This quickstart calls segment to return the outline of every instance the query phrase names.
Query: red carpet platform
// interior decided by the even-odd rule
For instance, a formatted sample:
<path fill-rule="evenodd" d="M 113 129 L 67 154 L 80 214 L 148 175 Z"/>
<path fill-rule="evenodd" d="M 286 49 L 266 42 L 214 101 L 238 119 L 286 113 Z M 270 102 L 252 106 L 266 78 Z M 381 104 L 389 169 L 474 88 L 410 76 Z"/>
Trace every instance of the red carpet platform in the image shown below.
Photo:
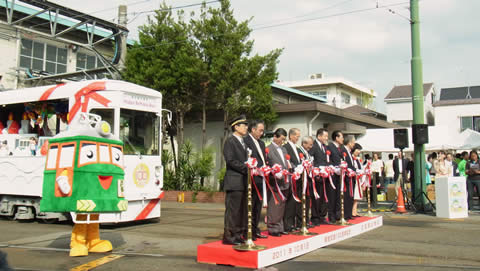
<path fill-rule="evenodd" d="M 223 245 L 220 241 L 199 245 L 197 248 L 197 261 L 201 263 L 228 265 L 251 268 L 259 268 L 275 264 L 296 257 L 325 246 L 339 242 L 382 226 L 383 220 L 381 215 L 376 217 L 359 217 L 349 221 L 352 225 L 346 226 L 322 225 L 308 230 L 319 235 L 311 236 L 285 235 L 281 237 L 274 237 L 270 236 L 265 239 L 257 239 L 254 244 L 266 246 L 267 249 L 259 251 L 252 251 L 242 252 L 234 250 L 231 245 Z"/>

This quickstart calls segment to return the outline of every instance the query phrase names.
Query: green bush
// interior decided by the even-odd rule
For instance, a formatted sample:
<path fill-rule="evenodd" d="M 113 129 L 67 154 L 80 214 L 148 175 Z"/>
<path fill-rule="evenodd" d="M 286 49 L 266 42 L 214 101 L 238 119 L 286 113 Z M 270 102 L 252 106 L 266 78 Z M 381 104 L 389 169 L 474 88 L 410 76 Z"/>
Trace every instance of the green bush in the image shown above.
<path fill-rule="evenodd" d="M 219 190 L 219 191 L 223 191 L 223 187 L 224 179 L 226 172 L 226 167 L 222 168 L 217 174 L 217 179 L 220 185 Z"/>
<path fill-rule="evenodd" d="M 194 151 L 194 147 L 191 141 L 186 140 L 179 150 L 177 167 L 175 170 L 171 165 L 174 159 L 172 153 L 166 150 L 163 150 L 162 155 L 162 162 L 164 169 L 164 189 L 167 190 L 194 191 L 209 191 L 211 188 L 200 185 L 202 179 L 211 176 L 214 165 L 214 160 L 213 155 L 214 151 L 212 148 L 208 148 L 203 151 L 198 153 Z"/>

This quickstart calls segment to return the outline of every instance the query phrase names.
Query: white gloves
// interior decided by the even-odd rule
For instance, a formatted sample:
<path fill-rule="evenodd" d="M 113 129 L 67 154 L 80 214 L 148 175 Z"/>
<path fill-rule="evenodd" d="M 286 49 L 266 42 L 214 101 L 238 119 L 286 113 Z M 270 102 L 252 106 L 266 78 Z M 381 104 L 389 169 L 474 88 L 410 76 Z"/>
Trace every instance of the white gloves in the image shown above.
<path fill-rule="evenodd" d="M 283 176 L 282 172 L 279 172 L 275 174 L 275 178 L 280 179 L 284 178 L 283 177 Z"/>
<path fill-rule="evenodd" d="M 70 185 L 68 181 L 68 177 L 64 175 L 61 175 L 56 178 L 56 181 L 61 191 L 64 195 L 68 195 L 69 194 L 71 189 Z"/>

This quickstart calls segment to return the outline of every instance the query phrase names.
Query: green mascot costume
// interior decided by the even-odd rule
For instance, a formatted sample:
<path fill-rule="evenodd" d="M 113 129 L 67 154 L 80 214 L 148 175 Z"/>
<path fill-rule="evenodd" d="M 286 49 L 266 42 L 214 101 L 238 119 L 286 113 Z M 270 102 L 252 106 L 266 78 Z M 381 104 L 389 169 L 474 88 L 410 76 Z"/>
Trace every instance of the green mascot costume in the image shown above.
<path fill-rule="evenodd" d="M 86 256 L 90 252 L 107 252 L 113 250 L 110 241 L 100 239 L 99 232 L 99 219 L 100 213 L 115 212 L 121 212 L 127 209 L 128 201 L 124 199 L 123 182 L 124 178 L 123 151 L 123 143 L 119 140 L 114 138 L 110 131 L 110 125 L 97 115 L 82 113 L 77 124 L 70 126 L 68 131 L 61 133 L 49 140 L 43 186 L 41 205 L 41 212 L 76 212 L 76 222 L 72 231 L 70 247 L 70 256 Z"/>

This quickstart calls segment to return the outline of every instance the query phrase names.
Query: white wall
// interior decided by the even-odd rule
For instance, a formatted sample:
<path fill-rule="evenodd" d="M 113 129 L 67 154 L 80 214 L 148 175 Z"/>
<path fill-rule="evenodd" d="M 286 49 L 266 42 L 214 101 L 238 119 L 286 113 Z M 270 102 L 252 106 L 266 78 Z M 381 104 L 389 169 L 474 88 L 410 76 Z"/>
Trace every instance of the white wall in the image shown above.
<path fill-rule="evenodd" d="M 386 108 L 387 122 L 400 121 L 408 121 L 406 120 L 413 121 L 413 107 L 411 102 L 397 102 L 393 103 L 386 103 Z M 427 124 L 427 113 L 430 112 L 435 115 L 435 121 L 437 120 L 436 115 L 431 104 L 431 103 L 424 101 L 424 120 Z"/>
<path fill-rule="evenodd" d="M 294 128 L 296 128 L 300 129 L 301 135 L 302 136 L 307 135 L 308 131 L 307 119 L 304 112 L 300 112 L 302 113 L 296 113 L 280 114 L 278 120 L 274 125 L 270 125 L 267 130 L 274 131 L 278 128 L 282 128 L 286 130 L 288 134 L 289 129 Z"/>
<path fill-rule="evenodd" d="M 388 122 L 399 121 L 413 120 L 413 110 L 411 98 L 407 101 L 395 102 L 386 102 L 386 113 Z M 424 98 L 424 120 L 427 124 L 427 112 L 431 112 L 435 118 L 436 121 L 436 114 L 432 104 L 431 94 L 436 90 L 432 87 Z M 435 121 L 435 125 L 437 125 L 437 123 Z"/>
<path fill-rule="evenodd" d="M 447 126 L 453 130 L 451 131 L 460 132 L 461 126 L 461 121 L 460 117 L 465 116 L 480 116 L 480 104 L 469 104 L 467 105 L 461 105 L 443 106 L 435 107 L 435 126 Z"/>
<path fill-rule="evenodd" d="M 357 103 L 357 97 L 360 97 L 360 94 L 349 89 L 345 88 L 344 88 L 340 85 L 330 85 L 325 89 L 327 92 L 327 100 L 328 100 L 327 104 L 333 106 L 333 100 L 335 97 L 335 106 L 339 108 L 344 108 L 349 107 L 353 105 L 362 105 Z M 348 104 L 343 104 L 342 101 L 341 94 L 344 93 L 350 95 L 350 103 Z M 367 94 L 364 95 L 367 96 Z"/>
<path fill-rule="evenodd" d="M 412 106 L 411 102 L 403 102 L 401 103 L 387 103 L 386 109 L 387 121 L 390 122 L 404 120 L 413 120 Z"/>
<path fill-rule="evenodd" d="M 0 73 L 3 77 L 1 83 L 4 88 L 10 89 L 14 89 L 16 86 L 16 75 L 17 59 L 19 55 L 17 48 L 17 38 L 15 38 L 17 35 L 16 31 L 12 28 L 7 26 L 2 25 L 0 30 L 2 35 L 0 37 L 0 51 L 1 55 L 0 68 Z"/>

